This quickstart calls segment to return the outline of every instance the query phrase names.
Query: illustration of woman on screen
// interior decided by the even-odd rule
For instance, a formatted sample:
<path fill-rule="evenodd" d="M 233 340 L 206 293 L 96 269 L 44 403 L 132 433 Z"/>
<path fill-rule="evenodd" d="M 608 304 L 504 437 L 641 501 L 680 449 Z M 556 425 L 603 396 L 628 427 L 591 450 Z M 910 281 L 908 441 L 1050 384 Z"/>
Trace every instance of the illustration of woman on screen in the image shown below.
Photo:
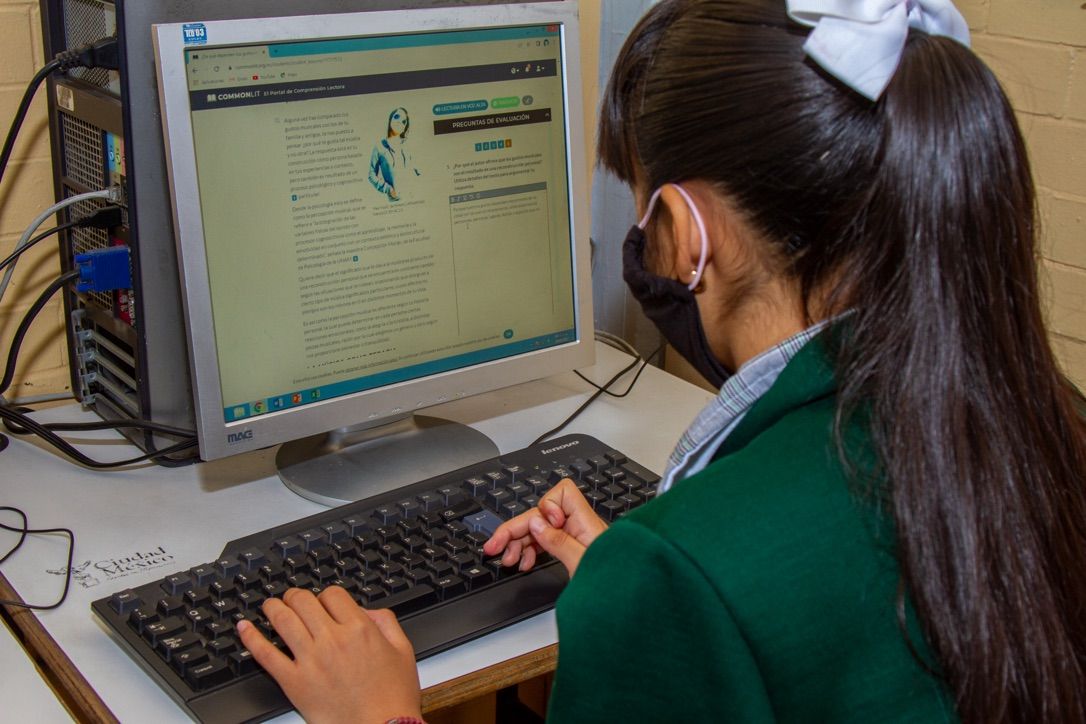
<path fill-rule="evenodd" d="M 401 197 L 401 186 L 405 177 L 410 178 L 421 175 L 419 169 L 415 166 L 410 152 L 406 147 L 410 125 L 409 115 L 405 108 L 399 107 L 392 111 L 389 117 L 385 136 L 376 143 L 371 154 L 368 179 L 377 191 L 387 196 L 390 201 L 399 201 Z"/>

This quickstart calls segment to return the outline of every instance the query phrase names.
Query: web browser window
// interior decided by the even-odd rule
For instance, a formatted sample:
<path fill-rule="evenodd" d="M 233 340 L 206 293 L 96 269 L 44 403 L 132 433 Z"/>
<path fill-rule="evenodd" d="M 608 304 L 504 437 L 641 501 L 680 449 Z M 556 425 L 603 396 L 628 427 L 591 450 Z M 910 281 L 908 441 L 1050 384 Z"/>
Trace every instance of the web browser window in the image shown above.
<path fill-rule="evenodd" d="M 224 47 L 195 47 L 186 51 L 186 66 L 219 368 L 227 422 L 576 340 L 564 97 L 560 28 L 548 25 Z"/>

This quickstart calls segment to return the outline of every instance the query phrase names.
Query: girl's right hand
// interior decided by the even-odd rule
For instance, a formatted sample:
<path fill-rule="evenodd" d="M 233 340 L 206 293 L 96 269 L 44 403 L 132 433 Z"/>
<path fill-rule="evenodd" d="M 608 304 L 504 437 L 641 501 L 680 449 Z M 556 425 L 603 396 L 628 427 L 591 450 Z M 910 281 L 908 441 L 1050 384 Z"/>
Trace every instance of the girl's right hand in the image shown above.
<path fill-rule="evenodd" d="M 572 577 L 588 545 L 607 528 L 607 524 L 594 512 L 591 506 L 571 480 L 564 479 L 544 495 L 538 506 L 502 524 L 484 545 L 484 552 L 491 557 L 502 552 L 502 564 L 508 566 L 517 565 L 522 572 L 534 567 L 539 551 L 545 551 L 560 560 Z"/>

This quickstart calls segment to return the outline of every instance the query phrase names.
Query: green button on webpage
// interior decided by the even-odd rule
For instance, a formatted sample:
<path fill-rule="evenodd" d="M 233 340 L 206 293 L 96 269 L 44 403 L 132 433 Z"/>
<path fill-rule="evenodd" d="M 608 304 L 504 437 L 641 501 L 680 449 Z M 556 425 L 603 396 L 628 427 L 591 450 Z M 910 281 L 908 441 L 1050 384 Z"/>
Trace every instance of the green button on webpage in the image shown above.
<path fill-rule="evenodd" d="M 520 105 L 520 97 L 504 97 L 502 98 L 496 98 L 491 101 L 491 107 L 495 109 L 499 109 L 514 108 Z"/>

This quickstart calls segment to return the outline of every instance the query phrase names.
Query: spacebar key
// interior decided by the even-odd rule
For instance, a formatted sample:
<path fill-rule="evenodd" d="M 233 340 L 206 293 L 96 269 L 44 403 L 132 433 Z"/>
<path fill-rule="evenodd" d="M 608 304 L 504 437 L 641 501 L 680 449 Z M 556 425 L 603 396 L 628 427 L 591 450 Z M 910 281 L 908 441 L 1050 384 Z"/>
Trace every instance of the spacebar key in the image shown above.
<path fill-rule="evenodd" d="M 399 617 L 415 612 L 438 602 L 436 591 L 430 586 L 426 584 L 420 584 L 404 591 L 390 595 L 375 602 L 379 607 L 391 609 Z"/>

